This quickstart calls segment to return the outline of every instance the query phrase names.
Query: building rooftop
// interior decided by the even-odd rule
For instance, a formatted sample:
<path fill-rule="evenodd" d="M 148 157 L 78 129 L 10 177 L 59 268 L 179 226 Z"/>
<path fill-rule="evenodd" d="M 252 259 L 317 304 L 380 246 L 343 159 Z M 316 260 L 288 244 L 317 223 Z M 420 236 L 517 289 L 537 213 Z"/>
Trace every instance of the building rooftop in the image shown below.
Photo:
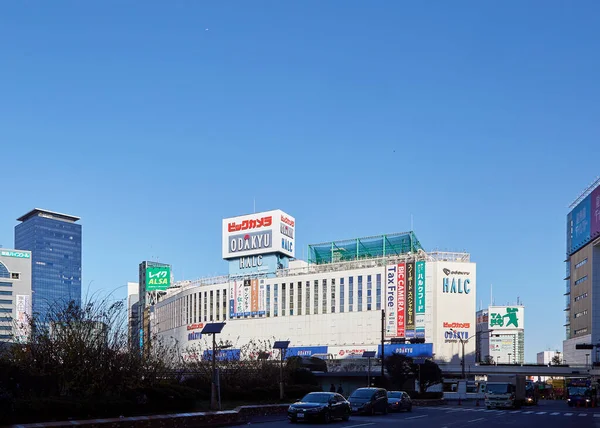
<path fill-rule="evenodd" d="M 45 216 L 56 219 L 65 221 L 74 222 L 80 220 L 80 217 L 70 215 L 56 212 L 42 209 L 38 208 L 34 208 L 34 209 L 22 216 L 16 220 L 22 222 L 36 216 Z"/>

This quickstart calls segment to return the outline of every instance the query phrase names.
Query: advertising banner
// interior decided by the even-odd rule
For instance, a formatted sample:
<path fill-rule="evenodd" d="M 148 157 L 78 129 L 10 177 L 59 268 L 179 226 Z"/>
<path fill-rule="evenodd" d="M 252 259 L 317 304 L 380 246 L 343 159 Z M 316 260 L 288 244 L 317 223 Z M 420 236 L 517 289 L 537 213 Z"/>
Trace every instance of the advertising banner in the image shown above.
<path fill-rule="evenodd" d="M 266 288 L 265 284 L 260 284 L 259 287 L 258 308 L 259 315 L 263 316 L 264 315 L 266 314 Z"/>
<path fill-rule="evenodd" d="M 241 350 L 239 349 L 227 349 L 223 350 L 218 350 L 215 357 L 216 361 L 236 361 L 240 360 Z M 203 360 L 208 361 L 212 360 L 213 350 L 204 350 L 202 357 Z"/>
<path fill-rule="evenodd" d="M 415 312 L 415 322 L 416 338 L 425 338 L 425 261 L 418 261 L 416 264 L 416 271 Z"/>
<path fill-rule="evenodd" d="M 316 355 L 323 357 L 328 353 L 328 346 L 307 346 L 305 347 L 289 347 L 285 355 L 286 360 L 288 358 L 297 356 L 302 357 L 310 357 Z"/>
<path fill-rule="evenodd" d="M 257 315 L 258 313 L 258 279 L 252 279 L 251 282 L 251 314 L 253 315 Z"/>
<path fill-rule="evenodd" d="M 495 363 L 509 363 L 510 358 L 514 363 L 515 359 L 515 337 L 512 335 L 502 335 L 504 336 L 490 338 L 490 350 L 489 355 L 493 358 Z"/>
<path fill-rule="evenodd" d="M 591 202 L 591 230 L 590 234 L 592 239 L 596 238 L 600 233 L 600 185 L 592 192 L 590 196 Z"/>
<path fill-rule="evenodd" d="M 489 306 L 488 329 L 493 330 L 524 329 L 524 307 L 520 306 Z"/>
<path fill-rule="evenodd" d="M 386 266 L 386 278 L 385 321 L 385 337 L 390 338 L 397 337 L 397 273 L 398 267 L 395 265 Z"/>
<path fill-rule="evenodd" d="M 146 291 L 163 291 L 169 288 L 171 284 L 171 270 L 170 266 L 146 266 Z"/>
<path fill-rule="evenodd" d="M 412 358 L 431 358 L 433 355 L 433 344 L 429 343 L 423 344 L 386 344 L 384 349 L 386 357 L 395 354 L 400 354 L 405 355 Z M 377 358 L 381 358 L 381 345 L 378 345 L 377 350 Z"/>
<path fill-rule="evenodd" d="M 405 308 L 406 314 L 406 329 L 405 334 L 407 338 L 415 338 L 415 264 L 411 262 L 406 265 L 407 270 L 406 281 L 406 304 Z"/>
<path fill-rule="evenodd" d="M 26 341 L 29 335 L 30 330 L 29 325 L 30 327 L 29 321 L 31 317 L 31 299 L 29 295 L 16 295 L 16 314 L 15 339 L 19 342 Z"/>
<path fill-rule="evenodd" d="M 229 284 L 230 289 L 229 292 L 230 300 L 229 298 L 230 306 L 229 304 L 230 314 L 230 318 L 234 318 L 236 311 L 236 306 L 237 292 L 236 281 L 231 281 Z"/>
<path fill-rule="evenodd" d="M 20 258 L 24 258 L 28 259 L 31 258 L 31 252 L 27 251 L 23 251 L 5 250 L 0 250 L 0 256 L 9 257 Z"/>
<path fill-rule="evenodd" d="M 573 209 L 572 214 L 573 227 L 572 248 L 573 253 L 589 241 L 590 237 L 591 223 L 591 195 L 589 195 Z"/>
<path fill-rule="evenodd" d="M 406 317 L 405 313 L 406 283 L 406 267 L 405 263 L 399 263 L 397 266 L 397 330 L 396 337 L 405 337 L 405 325 Z"/>
<path fill-rule="evenodd" d="M 287 268 L 287 258 L 281 258 L 275 254 L 270 254 L 266 255 L 259 255 L 236 258 L 228 260 L 229 270 L 229 275 L 233 277 L 242 277 L 261 274 L 262 275 L 275 274 L 279 264 Z"/>
<path fill-rule="evenodd" d="M 355 345 L 353 346 L 328 346 L 328 350 L 327 353 L 331 355 L 335 359 L 343 359 L 362 358 L 363 352 L 368 351 L 378 351 L 377 345 Z"/>
<path fill-rule="evenodd" d="M 251 312 L 251 280 L 246 278 L 243 282 L 243 306 L 244 310 L 242 314 L 242 315 L 249 316 Z"/>
<path fill-rule="evenodd" d="M 295 218 L 278 209 L 270 211 L 224 219 L 222 223 L 222 255 L 224 259 L 240 258 L 255 255 L 273 254 L 278 253 L 290 257 L 295 257 Z"/>

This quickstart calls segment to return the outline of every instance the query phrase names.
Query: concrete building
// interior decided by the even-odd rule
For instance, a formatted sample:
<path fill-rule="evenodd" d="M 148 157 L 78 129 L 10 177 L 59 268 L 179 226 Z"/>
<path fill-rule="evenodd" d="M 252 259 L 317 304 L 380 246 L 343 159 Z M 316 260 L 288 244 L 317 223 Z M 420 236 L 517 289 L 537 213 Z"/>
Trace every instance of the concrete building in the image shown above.
<path fill-rule="evenodd" d="M 570 206 L 571 210 L 567 216 L 567 240 L 565 287 L 565 333 L 566 337 L 563 343 L 563 357 L 567 364 L 588 364 L 594 362 L 600 362 L 599 348 L 594 346 L 600 343 L 600 177 L 582 193 Z"/>
<path fill-rule="evenodd" d="M 15 248 L 31 252 L 32 273 L 33 309 L 34 314 L 42 320 L 46 320 L 48 312 L 53 305 L 63 305 L 71 301 L 79 305 L 81 301 L 81 284 L 82 230 L 81 225 L 76 223 L 79 217 L 36 208 L 17 219 L 20 223 L 15 228 Z"/>
<path fill-rule="evenodd" d="M 128 295 L 127 299 L 128 317 L 128 346 L 132 348 L 140 346 L 140 321 L 139 298 L 139 284 L 135 282 L 128 282 L 127 285 Z"/>
<path fill-rule="evenodd" d="M 29 333 L 29 322 L 32 312 L 32 281 L 31 252 L 0 248 L 0 342 L 27 341 Z"/>
<path fill-rule="evenodd" d="M 524 306 L 518 304 L 509 306 L 491 306 L 484 310 L 480 310 L 477 314 L 477 347 L 481 352 L 479 361 L 488 363 L 507 364 L 518 364 L 525 363 L 524 356 L 525 340 L 524 317 Z"/>
<path fill-rule="evenodd" d="M 553 364 L 553 360 L 557 355 L 562 364 L 562 354 L 560 351 L 556 351 L 546 350 L 547 351 L 538 352 L 537 355 L 537 364 L 542 364 L 546 365 Z"/>
<path fill-rule="evenodd" d="M 226 321 L 227 325 L 218 338 L 234 345 L 222 354 L 232 358 L 246 358 L 244 347 L 252 341 L 291 340 L 287 356 L 303 356 L 318 355 L 333 358 L 350 358 L 370 349 L 380 354 L 402 353 L 417 358 L 433 358 L 438 361 L 461 362 L 463 342 L 467 363 L 474 363 L 475 341 L 469 339 L 475 335 L 476 269 L 468 253 L 425 252 L 412 232 L 353 239 L 310 245 L 308 261 L 294 259 L 295 219 L 279 210 L 223 220 L 223 257 L 230 262 L 230 275 L 174 284 L 153 307 L 152 330 L 161 341 L 176 343 L 183 357 L 211 354 L 210 347 L 200 333 L 206 323 Z M 405 343 L 389 343 L 394 338 L 404 339 Z M 382 350 L 382 332 L 386 343 Z"/>

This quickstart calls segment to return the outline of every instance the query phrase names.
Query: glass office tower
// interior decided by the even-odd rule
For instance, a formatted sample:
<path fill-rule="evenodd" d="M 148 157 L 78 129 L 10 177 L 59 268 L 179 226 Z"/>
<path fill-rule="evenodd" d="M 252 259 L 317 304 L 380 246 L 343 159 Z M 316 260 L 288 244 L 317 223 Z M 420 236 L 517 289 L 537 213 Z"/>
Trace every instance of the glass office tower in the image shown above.
<path fill-rule="evenodd" d="M 73 300 L 79 306 L 81 302 L 81 252 L 82 234 L 81 225 L 76 223 L 79 217 L 44 210 L 36 208 L 18 219 L 21 223 L 15 227 L 15 249 L 31 251 L 32 263 L 32 299 L 33 313 L 38 315 L 44 321 L 50 307 L 61 305 Z"/>

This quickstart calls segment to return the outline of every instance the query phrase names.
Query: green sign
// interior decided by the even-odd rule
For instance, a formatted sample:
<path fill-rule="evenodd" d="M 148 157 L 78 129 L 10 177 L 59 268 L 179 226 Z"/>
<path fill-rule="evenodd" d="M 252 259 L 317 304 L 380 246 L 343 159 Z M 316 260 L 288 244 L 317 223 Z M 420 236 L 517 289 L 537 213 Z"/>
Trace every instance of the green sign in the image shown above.
<path fill-rule="evenodd" d="M 489 328 L 497 327 L 509 328 L 511 327 L 515 328 L 519 328 L 519 308 L 513 307 L 506 307 L 504 313 L 500 312 L 490 312 L 489 319 Z"/>
<path fill-rule="evenodd" d="M 27 252 L 16 251 L 0 250 L 0 255 L 3 256 L 7 257 L 24 258 L 29 259 L 31 256 L 31 254 Z"/>
<path fill-rule="evenodd" d="M 170 287 L 171 277 L 170 266 L 150 266 L 146 268 L 146 291 L 160 291 L 165 290 Z"/>

